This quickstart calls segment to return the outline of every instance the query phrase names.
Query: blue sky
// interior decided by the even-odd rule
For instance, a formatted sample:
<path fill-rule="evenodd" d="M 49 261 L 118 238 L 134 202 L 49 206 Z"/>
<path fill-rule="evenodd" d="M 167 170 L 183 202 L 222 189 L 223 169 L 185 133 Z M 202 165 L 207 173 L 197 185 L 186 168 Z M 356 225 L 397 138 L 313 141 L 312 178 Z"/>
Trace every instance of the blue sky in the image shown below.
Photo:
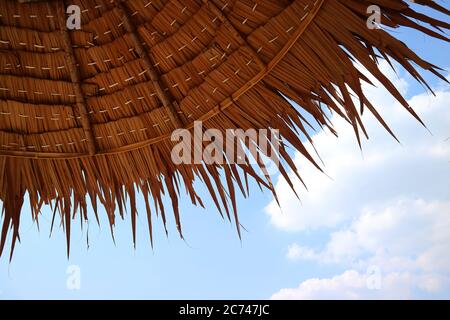
<path fill-rule="evenodd" d="M 237 199 L 241 222 L 247 230 L 240 242 L 233 225 L 222 219 L 208 198 L 207 191 L 199 185 L 207 209 L 192 207 L 185 196 L 180 203 L 185 241 L 179 239 L 173 220 L 169 220 L 169 238 L 165 237 L 160 220 L 155 223 L 155 245 L 152 251 L 149 241 L 143 201 L 139 201 L 137 248 L 133 248 L 129 216 L 123 221 L 117 220 L 114 246 L 103 213 L 101 230 L 92 219 L 89 229 L 90 248 L 86 244 L 86 230 L 73 229 L 70 260 L 66 257 L 64 233 L 57 227 L 49 240 L 50 212 L 46 211 L 40 221 L 40 233 L 33 224 L 27 207 L 22 211 L 21 243 L 17 245 L 13 260 L 10 264 L 4 255 L 0 261 L 0 298 L 75 299 L 107 298 L 116 299 L 227 299 L 392 297 L 397 298 L 450 298 L 450 262 L 440 258 L 439 252 L 447 252 L 450 248 L 449 231 L 438 226 L 450 226 L 450 162 L 450 141 L 444 141 L 450 136 L 449 87 L 430 76 L 426 77 L 439 94 L 435 99 L 401 70 L 397 78 L 386 69 L 399 87 L 419 110 L 433 135 L 422 128 L 381 90 L 372 92 L 372 96 L 402 141 L 401 145 L 395 144 L 388 135 L 369 124 L 371 140 L 364 143 L 363 156 L 354 145 L 354 138 L 344 129 L 339 143 L 327 134 L 316 136 L 319 151 L 327 165 L 325 169 L 333 181 L 308 167 L 302 159 L 296 159 L 312 190 L 301 190 L 302 204 L 295 200 L 278 178 L 277 188 L 282 194 L 282 214 L 276 210 L 270 192 L 262 192 L 253 184 L 250 199 Z M 422 56 L 448 70 L 449 45 L 406 30 L 394 32 Z M 80 290 L 67 289 L 67 268 L 72 265 L 80 266 Z M 367 285 L 367 270 L 372 267 L 381 272 L 381 288 L 372 291 Z M 420 229 L 434 233 L 421 235 Z"/>

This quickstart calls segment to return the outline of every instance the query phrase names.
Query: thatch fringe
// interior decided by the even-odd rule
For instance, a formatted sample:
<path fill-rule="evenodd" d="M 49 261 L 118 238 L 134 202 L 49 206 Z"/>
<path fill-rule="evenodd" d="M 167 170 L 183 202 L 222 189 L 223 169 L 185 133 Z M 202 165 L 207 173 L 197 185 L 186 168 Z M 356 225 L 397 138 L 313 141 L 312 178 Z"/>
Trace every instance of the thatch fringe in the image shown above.
<path fill-rule="evenodd" d="M 416 79 L 426 85 L 418 69 L 424 69 L 445 80 L 440 69 L 419 57 L 404 44 L 383 29 L 367 29 L 367 7 L 374 4 L 381 8 L 383 25 L 393 28 L 407 26 L 443 41 L 449 40 L 440 30 L 449 29 L 449 24 L 416 12 L 406 1 L 392 0 L 269 0 L 265 1 L 183 0 L 160 1 L 128 0 L 119 12 L 111 1 L 74 0 L 84 10 L 82 31 L 71 32 L 71 41 L 76 44 L 73 55 L 78 64 L 79 77 L 74 79 L 60 53 L 63 47 L 54 1 L 45 1 L 20 5 L 12 1 L 1 1 L 0 10 L 0 121 L 0 198 L 3 202 L 3 224 L 0 236 L 0 255 L 12 229 L 11 256 L 19 236 L 20 210 L 26 195 L 29 199 L 34 220 L 38 221 L 41 207 L 49 203 L 54 209 L 54 218 L 58 213 L 67 236 L 69 251 L 71 220 L 78 218 L 84 221 L 91 218 L 87 203 L 89 198 L 96 221 L 99 204 L 105 207 L 112 234 L 117 211 L 122 218 L 129 201 L 133 239 L 137 228 L 136 195 L 142 193 L 145 201 L 151 243 L 154 215 L 161 217 L 165 229 L 167 212 L 162 199 L 169 196 L 178 232 L 182 236 L 181 214 L 178 207 L 179 195 L 185 191 L 193 204 L 204 206 L 194 187 L 194 180 L 200 179 L 207 188 L 220 214 L 235 223 L 240 234 L 236 203 L 236 192 L 248 196 L 248 182 L 251 178 L 262 188 L 270 189 L 277 199 L 270 176 L 261 161 L 254 167 L 247 156 L 240 165 L 228 159 L 221 165 L 196 164 L 176 166 L 171 159 L 171 151 L 175 144 L 169 139 L 174 128 L 172 112 L 164 101 L 164 96 L 178 105 L 177 113 L 185 117 L 183 127 L 192 130 L 195 121 L 203 121 L 203 129 L 279 129 L 282 142 L 278 155 L 281 160 L 280 172 L 292 187 L 287 169 L 301 176 L 285 148 L 291 145 L 320 169 L 314 158 L 306 149 L 301 136 L 311 141 L 306 127 L 312 126 L 290 102 L 294 101 L 315 119 L 318 124 L 336 134 L 328 117 L 329 110 L 347 120 L 354 129 L 359 143 L 367 134 L 360 115 L 368 109 L 390 133 L 395 134 L 362 92 L 362 83 L 370 81 L 356 68 L 355 63 L 362 65 L 419 121 L 419 117 L 378 67 L 380 57 L 399 63 Z M 82 115 L 88 115 L 96 145 L 95 156 L 89 155 L 86 135 L 82 122 Z M 78 81 L 85 96 L 86 112 L 70 109 L 76 102 L 76 92 L 70 79 Z M 430 0 L 415 3 L 449 14 L 447 9 Z M 134 23 L 132 27 L 124 28 L 124 11 Z M 271 149 L 254 151 L 258 160 L 258 154 L 271 156 Z M 246 139 L 241 142 L 248 148 L 259 141 Z M 270 144 L 272 136 L 259 138 Z M 355 105 L 353 95 L 359 99 L 360 105 Z M 162 90 L 154 89 L 157 82 Z"/>

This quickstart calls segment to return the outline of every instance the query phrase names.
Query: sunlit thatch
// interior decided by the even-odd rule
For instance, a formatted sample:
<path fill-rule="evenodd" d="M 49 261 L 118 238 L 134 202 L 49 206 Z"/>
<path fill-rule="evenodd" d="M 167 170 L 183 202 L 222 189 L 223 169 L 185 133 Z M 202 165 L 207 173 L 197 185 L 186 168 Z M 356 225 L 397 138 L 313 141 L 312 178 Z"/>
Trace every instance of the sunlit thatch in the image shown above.
<path fill-rule="evenodd" d="M 287 169 L 297 170 L 284 145 L 290 145 L 314 163 L 313 157 L 305 150 L 301 135 L 308 137 L 309 125 L 289 100 L 294 101 L 320 125 L 334 132 L 328 110 L 346 119 L 353 128 L 359 141 L 366 133 L 360 117 L 363 111 L 371 112 L 388 131 L 392 133 L 382 117 L 365 97 L 360 85 L 368 80 L 354 65 L 358 62 L 386 87 L 414 117 L 420 120 L 391 82 L 380 71 L 377 64 L 379 57 L 398 62 L 419 81 L 424 82 L 416 68 L 424 69 L 442 78 L 437 67 L 421 59 L 404 44 L 383 29 L 368 28 L 368 6 L 377 5 L 381 10 L 383 26 L 390 28 L 404 26 L 416 29 L 432 37 L 448 41 L 441 31 L 450 25 L 414 11 L 405 0 L 138 0 L 120 1 L 116 0 L 24 1 L 0 0 L 0 197 L 3 202 L 3 224 L 0 243 L 1 255 L 10 229 L 12 233 L 12 253 L 19 234 L 19 224 L 24 197 L 29 197 L 33 218 L 37 220 L 43 204 L 52 204 L 66 231 L 69 251 L 71 220 L 96 217 L 99 204 L 105 207 L 112 230 L 117 212 L 122 216 L 127 200 L 129 204 L 134 238 L 136 227 L 136 192 L 141 192 L 145 200 L 151 238 L 153 218 L 158 214 L 166 225 L 163 193 L 168 194 L 179 233 L 182 229 L 178 202 L 179 194 L 186 192 L 195 205 L 203 205 L 192 184 L 197 177 L 203 181 L 220 213 L 235 221 L 238 231 L 240 227 L 235 200 L 237 191 L 248 195 L 247 179 L 253 179 L 260 185 L 274 192 L 269 175 L 259 175 L 249 164 L 203 165 L 174 165 L 170 155 L 173 144 L 170 137 L 175 128 L 192 128 L 194 121 L 201 120 L 205 128 L 279 129 L 283 142 L 279 155 L 282 160 L 281 173 L 288 181 Z M 78 5 L 82 12 L 82 29 L 71 31 L 66 28 L 65 8 L 69 5 Z M 417 4 L 430 7 L 448 15 L 448 10 L 429 0 L 415 0 Z M 356 95 L 362 103 L 356 106 L 351 95 Z M 87 198 L 91 201 L 93 212 L 88 212 Z"/>

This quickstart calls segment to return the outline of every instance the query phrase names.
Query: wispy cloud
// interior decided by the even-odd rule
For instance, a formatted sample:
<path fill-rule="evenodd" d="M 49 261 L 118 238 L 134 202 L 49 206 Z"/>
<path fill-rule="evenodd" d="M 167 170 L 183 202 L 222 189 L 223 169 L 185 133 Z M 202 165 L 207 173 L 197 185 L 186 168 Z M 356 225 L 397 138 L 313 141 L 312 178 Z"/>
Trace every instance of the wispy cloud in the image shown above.
<path fill-rule="evenodd" d="M 336 138 L 324 132 L 316 134 L 313 138 L 315 145 L 326 164 L 325 170 L 331 179 L 319 172 L 299 156 L 295 158 L 309 190 L 301 193 L 301 205 L 282 178 L 276 184 L 282 207 L 280 211 L 274 201 L 265 208 L 272 224 L 279 229 L 291 232 L 313 232 L 319 229 L 327 231 L 328 237 L 323 238 L 322 245 L 312 247 L 299 242 L 288 245 L 286 256 L 289 260 L 310 261 L 320 264 L 333 264 L 349 270 L 329 278 L 305 280 L 297 288 L 280 290 L 273 298 L 355 298 L 359 297 L 376 298 L 409 298 L 421 292 L 441 292 L 449 286 L 450 260 L 445 252 L 450 251 L 450 164 L 450 144 L 446 139 L 450 133 L 450 89 L 438 88 L 435 97 L 425 93 L 412 97 L 409 101 L 425 122 L 432 133 L 425 131 L 385 92 L 367 87 L 369 95 L 394 130 L 402 144 L 396 144 L 369 115 L 364 115 L 371 140 L 363 144 L 363 153 L 354 145 L 354 135 L 347 123 L 336 118 L 335 127 L 340 136 Z M 375 292 L 367 289 L 366 280 L 371 275 L 366 272 L 372 265 L 381 270 L 383 287 Z M 397 79 L 396 83 L 403 91 L 407 90 L 406 79 Z M 394 78 L 393 73 L 385 69 L 389 77 Z M 297 187 L 302 188 L 299 181 Z"/>

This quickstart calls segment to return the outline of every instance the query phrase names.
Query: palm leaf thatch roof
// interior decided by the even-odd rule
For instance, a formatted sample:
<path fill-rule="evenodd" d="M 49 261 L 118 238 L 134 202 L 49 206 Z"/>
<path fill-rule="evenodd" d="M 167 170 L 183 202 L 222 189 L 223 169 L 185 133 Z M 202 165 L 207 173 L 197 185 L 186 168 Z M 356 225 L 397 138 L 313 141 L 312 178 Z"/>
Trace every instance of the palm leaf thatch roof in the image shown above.
<path fill-rule="evenodd" d="M 388 131 L 393 133 L 361 90 L 362 82 L 370 82 L 355 65 L 361 65 L 386 87 L 413 117 L 421 121 L 396 88 L 378 68 L 379 58 L 397 62 L 419 81 L 425 83 L 418 69 L 426 70 L 443 79 L 439 68 L 419 57 L 403 43 L 382 28 L 368 28 L 368 7 L 375 5 L 380 8 L 382 25 L 389 28 L 408 27 L 448 42 L 443 32 L 449 24 L 416 11 L 428 7 L 448 15 L 448 10 L 432 0 L 416 0 L 414 7 L 401 0 L 54 0 L 0 0 L 0 198 L 3 204 L 0 255 L 11 235 L 11 256 L 18 236 L 24 198 L 29 197 L 33 219 L 38 220 L 43 205 L 50 205 L 61 219 L 70 246 L 71 220 L 96 217 L 99 205 L 104 206 L 112 231 L 118 211 L 122 217 L 128 202 L 134 238 L 136 227 L 136 193 L 142 193 L 146 204 L 150 236 L 152 238 L 152 217 L 160 216 L 166 226 L 166 212 L 163 202 L 164 194 L 168 194 L 179 233 L 183 237 L 178 198 L 181 193 L 187 193 L 194 205 L 203 205 L 194 188 L 194 179 L 201 180 L 209 191 L 218 211 L 240 227 L 235 200 L 237 191 L 248 195 L 248 179 L 253 179 L 261 186 L 275 192 L 269 175 L 254 168 L 247 159 L 242 163 L 175 165 L 171 160 L 171 151 L 175 143 L 169 138 L 176 128 L 192 129 L 195 121 L 203 121 L 204 128 L 227 129 L 279 129 L 282 142 L 278 155 L 283 160 L 280 172 L 289 182 L 288 167 L 300 176 L 286 149 L 289 144 L 319 167 L 304 146 L 301 136 L 309 137 L 309 124 L 302 115 L 307 112 L 322 127 L 336 133 L 329 118 L 330 112 L 347 120 L 359 140 L 367 135 L 361 117 L 362 111 L 371 112 Z M 81 10 L 81 29 L 69 30 L 66 26 L 66 7 L 76 4 Z M 255 141 L 244 140 L 247 147 Z M 88 200 L 93 212 L 88 212 Z M 293 100 L 302 110 L 293 106 Z M 360 101 L 356 106 L 354 96 Z"/>

